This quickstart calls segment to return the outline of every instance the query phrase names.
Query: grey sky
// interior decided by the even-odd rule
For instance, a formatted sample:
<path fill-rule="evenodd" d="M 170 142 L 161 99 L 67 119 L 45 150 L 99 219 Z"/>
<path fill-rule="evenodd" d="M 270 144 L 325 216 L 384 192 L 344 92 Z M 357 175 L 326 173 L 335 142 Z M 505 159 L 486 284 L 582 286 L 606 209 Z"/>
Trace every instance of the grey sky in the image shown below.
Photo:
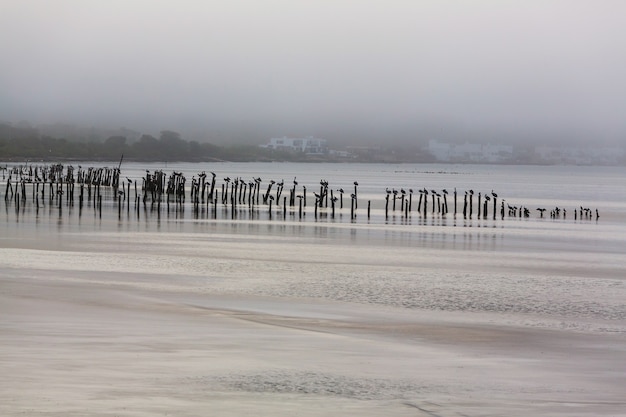
<path fill-rule="evenodd" d="M 324 135 L 339 139 L 445 136 L 476 137 L 491 135 L 505 139 L 580 137 L 625 142 L 626 134 L 626 1 L 562 1 L 324 0 L 257 0 L 173 1 L 3 0 L 0 4 L 0 120 L 15 122 L 24 119 L 37 123 L 59 121 L 130 127 L 158 132 L 162 128 L 207 130 L 209 139 L 235 131 L 242 135 Z"/>

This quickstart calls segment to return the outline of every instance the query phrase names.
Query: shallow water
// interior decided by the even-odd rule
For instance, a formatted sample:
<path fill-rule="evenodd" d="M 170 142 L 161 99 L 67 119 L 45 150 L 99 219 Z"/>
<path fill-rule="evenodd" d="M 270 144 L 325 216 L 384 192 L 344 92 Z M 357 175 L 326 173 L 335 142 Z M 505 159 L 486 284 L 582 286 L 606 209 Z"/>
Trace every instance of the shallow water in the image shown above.
<path fill-rule="evenodd" d="M 296 180 L 313 192 L 325 178 L 334 190 L 359 182 L 357 218 L 351 218 L 348 197 L 342 210 L 319 209 L 317 215 L 309 203 L 301 219 L 296 208 L 273 207 L 271 214 L 267 205 L 237 206 L 204 204 L 196 211 L 191 204 L 135 205 L 132 199 L 120 207 L 108 192 L 101 211 L 93 206 L 44 201 L 4 201 L 0 216 L 0 296 L 6 297 L 3 316 L 16 318 L 34 336 L 7 336 L 24 333 L 11 323 L 0 322 L 0 334 L 6 342 L 3 355 L 19 365 L 14 375 L 21 375 L 33 360 L 55 370 L 59 362 L 72 368 L 79 358 L 47 362 L 34 344 L 20 357 L 20 345 L 41 341 L 64 358 L 76 355 L 91 363 L 103 353 L 83 353 L 83 332 L 96 332 L 115 342 L 92 342 L 134 372 L 116 370 L 125 380 L 146 377 L 123 390 L 65 382 L 73 389 L 129 406 L 149 415 L 161 410 L 130 402 L 128 395 L 149 385 L 193 416 L 194 405 L 182 402 L 181 388 L 192 401 L 210 401 L 220 415 L 236 415 L 254 410 L 265 415 L 324 415 L 340 409 L 344 415 L 528 415 L 564 415 L 575 406 L 580 415 L 618 415 L 623 374 L 612 372 L 626 360 L 623 344 L 626 323 L 626 169 L 601 167 L 529 167 L 428 165 L 224 164 L 123 164 L 122 177 L 139 180 L 147 168 L 183 171 L 189 178 L 203 171 L 215 171 L 219 178 L 232 177 Z M 540 217 L 534 210 L 529 218 L 495 216 L 464 218 L 461 213 L 429 213 L 384 212 L 385 188 L 452 190 L 456 187 L 460 196 L 467 190 L 489 194 L 494 191 L 511 205 L 569 209 L 567 218 Z M 30 299 L 63 307 L 49 309 L 50 323 L 40 322 L 16 307 Z M 162 358 L 151 367 L 134 362 L 133 351 L 161 352 L 180 365 L 174 371 Z M 600 218 L 576 219 L 569 213 L 581 206 L 599 210 Z M 0 409 L 7 416 L 27 410 L 17 399 Z M 183 322 L 162 314 L 169 310 L 188 313 Z M 74 398 L 59 406 L 59 416 L 76 407 Z M 17 386 L 25 393 L 34 385 L 26 379 Z M 211 317 L 211 332 L 204 327 L 205 313 Z M 55 408 L 40 402 L 41 415 Z M 163 410 L 182 410 L 162 403 Z M 12 398 L 22 398 L 17 388 Z"/>
<path fill-rule="evenodd" d="M 189 178 L 203 171 L 215 171 L 218 179 L 226 177 L 281 179 L 297 177 L 300 186 L 316 189 L 322 177 L 335 189 L 359 182 L 357 215 L 352 219 L 347 204 L 333 216 L 329 207 L 316 211 L 309 205 L 301 218 L 296 207 L 274 207 L 271 213 L 266 205 L 238 206 L 204 204 L 196 211 L 191 204 L 138 205 L 129 199 L 119 207 L 108 192 L 102 212 L 87 202 L 84 207 L 47 201 L 6 201 L 1 220 L 4 267 L 23 268 L 24 257 L 16 256 L 22 248 L 38 249 L 28 255 L 28 266 L 52 269 L 85 269 L 157 272 L 175 276 L 232 275 L 228 289 L 239 292 L 342 300 L 432 310 L 515 313 L 565 321 L 576 328 L 576 318 L 610 320 L 594 326 L 584 321 L 579 327 L 623 331 L 626 259 L 626 184 L 624 167 L 562 167 L 339 164 L 216 164 L 125 164 L 121 176 L 137 181 L 146 170 L 164 169 L 182 172 Z M 529 218 L 492 216 L 491 207 L 487 218 L 463 218 L 460 206 L 457 213 L 421 213 L 415 208 L 407 215 L 398 210 L 385 217 L 383 207 L 386 188 L 458 189 L 460 195 L 470 188 L 487 194 L 496 189 L 501 200 L 545 207 L 592 207 L 601 213 L 600 218 L 581 219 L 540 217 L 536 211 Z M 107 265 L 102 253 L 115 254 L 116 264 Z M 366 200 L 375 207 L 367 217 Z"/>

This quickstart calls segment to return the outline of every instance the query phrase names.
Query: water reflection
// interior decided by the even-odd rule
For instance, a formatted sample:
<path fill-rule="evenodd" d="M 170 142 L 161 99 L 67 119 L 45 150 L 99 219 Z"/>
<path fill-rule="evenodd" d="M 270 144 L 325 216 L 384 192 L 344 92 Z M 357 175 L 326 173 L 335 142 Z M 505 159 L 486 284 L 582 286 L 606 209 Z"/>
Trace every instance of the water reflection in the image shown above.
<path fill-rule="evenodd" d="M 329 173 L 338 175 L 330 187 L 351 189 L 355 178 L 359 179 L 359 207 L 353 214 L 349 203 L 335 207 L 312 207 L 311 200 L 300 209 L 298 202 L 285 206 L 286 198 L 281 199 L 281 204 L 241 204 L 206 200 L 198 204 L 146 199 L 137 188 L 133 199 L 130 186 L 119 193 L 107 187 L 80 187 L 80 198 L 71 200 L 68 193 L 55 193 L 54 187 L 41 187 L 37 184 L 21 183 L 20 198 L 4 196 L 6 235 L 19 228 L 33 228 L 58 232 L 79 232 L 86 230 L 185 232 L 209 233 L 227 229 L 232 233 L 275 236 L 299 236 L 323 239 L 344 239 L 354 244 L 368 244 L 381 241 L 391 246 L 426 247 L 466 250 L 504 250 L 515 246 L 558 248 L 566 244 L 578 248 L 615 251 L 623 249 L 625 244 L 616 237 L 626 235 L 626 227 L 622 213 L 626 204 L 604 189 L 603 194 L 594 197 L 610 211 L 600 220 L 591 221 L 568 214 L 567 218 L 543 218 L 476 216 L 464 217 L 458 206 L 463 207 L 462 198 L 455 203 L 437 194 L 429 194 L 427 210 L 418 211 L 419 198 L 399 196 L 395 210 L 385 211 L 384 189 L 387 184 L 398 190 L 407 189 L 411 183 L 428 181 L 434 184 L 428 190 L 455 189 L 455 185 L 446 182 L 451 178 L 438 170 L 401 169 L 389 171 L 386 166 L 342 166 L 342 171 L 334 166 L 299 166 L 305 173 L 297 175 L 301 187 L 309 181 L 316 184 L 320 177 L 330 178 Z M 554 187 L 555 201 L 562 207 L 586 196 L 594 175 L 570 173 L 571 187 Z M 491 175 L 483 173 L 484 167 L 465 167 L 466 171 L 476 170 L 476 175 L 463 176 L 467 188 L 481 189 L 487 195 L 485 188 L 503 188 L 511 182 L 511 175 L 493 177 L 494 184 L 485 184 Z M 262 178 L 271 178 L 274 166 L 229 164 L 229 169 L 263 169 Z M 542 206 L 550 204 L 544 196 L 532 197 L 521 198 L 519 206 Z M 133 178 L 133 169 L 144 172 L 144 166 L 130 165 L 127 177 Z M 181 164 L 181 172 L 192 173 L 198 166 Z M 447 201 L 451 206 L 448 215 L 441 212 Z M 533 182 L 532 172 L 526 170 L 523 177 Z M 413 206 L 411 211 L 402 210 L 410 200 Z M 519 168 L 511 168 L 513 177 L 517 178 Z M 597 175 L 607 175 L 602 170 Z"/>

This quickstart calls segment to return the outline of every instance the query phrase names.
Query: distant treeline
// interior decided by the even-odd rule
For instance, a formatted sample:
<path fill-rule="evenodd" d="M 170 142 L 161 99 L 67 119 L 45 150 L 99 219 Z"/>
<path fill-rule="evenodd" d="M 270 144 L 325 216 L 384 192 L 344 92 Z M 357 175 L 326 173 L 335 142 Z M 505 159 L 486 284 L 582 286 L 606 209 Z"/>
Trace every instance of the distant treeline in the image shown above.
<path fill-rule="evenodd" d="M 171 131 L 162 131 L 159 138 L 145 134 L 131 144 L 125 136 L 112 136 L 103 141 L 79 141 L 52 137 L 38 134 L 35 129 L 30 130 L 16 129 L 12 130 L 2 129 L 0 133 L 0 160 L 22 160 L 26 159 L 39 160 L 119 160 L 123 154 L 125 159 L 141 161 L 217 161 L 221 160 L 236 161 L 291 160 L 300 160 L 306 156 L 277 152 L 251 145 L 218 146 L 214 144 L 183 140 L 179 133 Z"/>

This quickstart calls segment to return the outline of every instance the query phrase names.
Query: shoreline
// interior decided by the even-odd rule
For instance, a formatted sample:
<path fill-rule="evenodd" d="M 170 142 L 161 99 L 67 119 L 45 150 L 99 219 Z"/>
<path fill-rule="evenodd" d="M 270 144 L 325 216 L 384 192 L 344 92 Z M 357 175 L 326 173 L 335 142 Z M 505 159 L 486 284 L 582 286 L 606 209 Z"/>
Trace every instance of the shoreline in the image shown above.
<path fill-rule="evenodd" d="M 0 409 L 0 415 L 93 416 L 129 415 L 308 416 L 344 415 L 373 416 L 469 416 L 486 415 L 563 417 L 619 415 L 626 406 L 623 398 L 626 326 L 623 223 L 604 216 L 596 223 L 512 218 L 505 223 L 430 216 L 405 220 L 394 214 L 387 223 L 379 207 L 372 221 L 349 221 L 345 210 L 335 220 L 328 216 L 297 218 L 282 215 L 272 219 L 257 211 L 231 220 L 225 207 L 219 208 L 219 219 L 209 219 L 205 209 L 196 216 L 190 210 L 123 212 L 105 201 L 104 211 L 51 202 L 29 203 L 30 189 L 26 201 L 5 201 L 0 228 Z M 463 187 L 476 190 L 506 189 L 531 208 L 548 201 L 593 200 L 622 214 L 625 206 L 619 198 L 624 186 L 612 169 L 514 169 L 468 168 Z M 360 198 L 380 197 L 386 185 L 429 184 L 430 189 L 450 189 L 450 176 L 370 166 L 333 168 L 297 165 L 300 186 L 333 176 L 334 188 L 360 181 Z M 232 165 L 224 167 L 249 177 L 279 178 L 286 176 L 282 167 Z M 173 168 L 193 175 L 195 166 L 183 165 Z M 130 177 L 141 178 L 142 165 L 128 165 L 136 173 Z M 528 193 L 528 183 L 541 185 Z"/>
<path fill-rule="evenodd" d="M 460 413 L 557 416 L 575 407 L 579 416 L 619 415 L 625 404 L 620 395 L 626 376 L 612 369 L 624 356 L 623 337 L 486 324 L 435 320 L 395 309 L 339 303 L 242 296 L 204 296 L 188 291 L 114 286 L 51 278 L 1 278 L 0 308 L 2 317 L 0 359 L 3 376 L 0 412 L 4 415 L 106 415 L 111 412 L 149 415 L 154 413 L 187 415 L 215 409 L 218 415 L 236 415 L 249 407 L 259 407 L 260 415 L 290 415 L 294 408 L 307 407 L 306 416 L 322 415 L 340 410 L 343 415 L 419 415 Z"/>

